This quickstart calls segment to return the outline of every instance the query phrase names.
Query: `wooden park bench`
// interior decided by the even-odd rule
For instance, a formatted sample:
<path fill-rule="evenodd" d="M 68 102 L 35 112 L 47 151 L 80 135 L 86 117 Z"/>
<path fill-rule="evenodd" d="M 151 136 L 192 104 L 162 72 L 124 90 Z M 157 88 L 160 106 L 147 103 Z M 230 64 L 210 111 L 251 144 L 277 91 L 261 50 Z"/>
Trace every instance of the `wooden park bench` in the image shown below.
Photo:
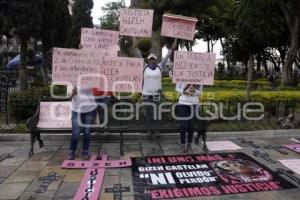
<path fill-rule="evenodd" d="M 59 102 L 39 102 L 36 111 L 34 115 L 27 120 L 27 125 L 30 130 L 31 138 L 31 147 L 29 152 L 29 156 L 33 156 L 34 150 L 33 152 L 35 141 L 38 140 L 40 148 L 42 148 L 44 144 L 41 138 L 40 134 L 43 133 L 51 134 L 56 133 L 70 133 L 70 135 L 72 131 L 71 124 L 71 110 L 70 108 L 71 102 L 61 101 Z M 107 125 L 104 127 L 97 126 L 96 128 L 92 128 L 92 132 L 119 133 L 120 135 L 120 154 L 123 155 L 123 135 L 127 133 L 142 133 L 147 131 L 145 124 L 142 120 L 131 120 L 121 121 L 109 119 Z M 167 116 L 164 116 L 164 112 L 162 119 L 157 122 L 157 128 L 155 129 L 161 133 L 179 133 L 179 123 L 173 119 L 171 115 Z M 208 123 L 207 121 L 198 121 L 195 125 L 195 130 L 197 131 L 197 135 L 195 139 L 195 143 L 198 144 L 201 136 L 203 143 L 203 150 L 207 153 L 206 140 L 206 134 Z M 50 116 L 54 115 L 58 120 L 53 120 Z M 143 114 L 141 112 L 140 117 L 141 115 L 143 119 Z M 53 107 L 50 109 L 51 105 Z"/>

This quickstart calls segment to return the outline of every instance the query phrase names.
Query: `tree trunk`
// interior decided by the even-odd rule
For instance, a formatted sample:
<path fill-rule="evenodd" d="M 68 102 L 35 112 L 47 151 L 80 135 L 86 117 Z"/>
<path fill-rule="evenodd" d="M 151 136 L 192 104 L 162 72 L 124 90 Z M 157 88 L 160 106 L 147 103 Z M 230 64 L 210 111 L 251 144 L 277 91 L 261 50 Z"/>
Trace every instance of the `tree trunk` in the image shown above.
<path fill-rule="evenodd" d="M 295 22 L 296 26 L 294 27 L 292 32 L 290 34 L 291 40 L 288 52 L 286 57 L 286 61 L 283 66 L 282 73 L 282 79 L 281 83 L 283 86 L 287 86 L 292 84 L 292 67 L 297 55 L 297 53 L 299 46 L 299 23 L 297 17 Z"/>
<path fill-rule="evenodd" d="M 207 52 L 210 53 L 210 40 L 208 36 L 206 36 L 207 42 Z"/>
<path fill-rule="evenodd" d="M 231 76 L 231 66 L 229 56 L 225 54 L 225 58 L 227 63 L 227 70 Z M 222 39 L 223 38 L 220 38 L 220 41 L 221 45 L 223 51 L 224 49 L 224 43 Z"/>
<path fill-rule="evenodd" d="M 45 86 L 48 85 L 48 76 L 49 70 L 48 70 L 51 65 L 51 56 L 50 58 L 51 54 L 48 52 L 50 51 L 45 48 L 43 48 L 43 53 L 42 51 L 43 57 L 43 66 L 42 66 L 44 74 L 43 72 L 43 81 Z"/>
<path fill-rule="evenodd" d="M 249 57 L 249 61 L 248 72 L 247 79 L 246 94 L 246 101 L 249 102 L 251 98 L 251 89 L 252 75 L 254 67 L 254 54 L 251 53 Z"/>
<path fill-rule="evenodd" d="M 269 71 L 267 63 L 267 60 L 265 54 L 263 53 L 262 59 L 263 65 L 265 72 L 265 76 L 266 78 L 269 74 Z"/>
<path fill-rule="evenodd" d="M 256 58 L 257 62 L 257 67 L 256 71 L 259 72 L 261 71 L 261 60 L 262 62 L 261 54 L 259 53 Z"/>
<path fill-rule="evenodd" d="M 20 90 L 26 90 L 28 88 L 27 83 L 27 60 L 26 62 L 27 54 L 27 39 L 21 38 L 20 55 L 20 60 L 21 64 L 19 72 L 19 78 Z"/>
<path fill-rule="evenodd" d="M 160 31 L 156 31 L 154 32 L 153 32 L 151 40 L 153 41 L 151 41 L 152 43 L 152 47 L 150 51 L 152 52 L 156 52 L 155 53 L 160 61 L 162 57 L 162 51 L 161 42 Z"/>

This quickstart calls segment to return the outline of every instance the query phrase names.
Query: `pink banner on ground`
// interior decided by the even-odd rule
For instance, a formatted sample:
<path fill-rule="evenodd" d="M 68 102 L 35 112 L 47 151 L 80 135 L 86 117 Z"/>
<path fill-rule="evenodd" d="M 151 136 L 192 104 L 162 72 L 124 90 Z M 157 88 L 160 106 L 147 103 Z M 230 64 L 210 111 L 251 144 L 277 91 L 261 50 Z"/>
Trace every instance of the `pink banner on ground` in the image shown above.
<path fill-rule="evenodd" d="M 141 9 L 132 9 L 122 8 L 120 11 L 120 35 L 132 36 L 143 37 L 151 37 L 152 33 L 153 15 L 153 10 Z"/>
<path fill-rule="evenodd" d="M 118 44 L 119 40 L 119 32 L 117 31 L 104 30 L 98 29 L 86 28 L 82 28 L 81 31 L 81 41 L 82 49 L 87 50 L 97 50 L 98 53 L 99 51 L 99 55 L 109 56 L 113 57 L 117 57 L 118 55 L 119 48 Z"/>
<path fill-rule="evenodd" d="M 300 175 L 300 159 L 289 159 L 287 160 L 279 160 L 282 164 L 293 171 L 299 175 Z"/>
<path fill-rule="evenodd" d="M 38 128 L 70 128 L 72 127 L 71 122 L 71 102 L 67 101 L 69 102 L 40 102 L 39 121 L 37 125 Z"/>
<path fill-rule="evenodd" d="M 164 36 L 182 39 L 189 40 L 193 41 L 194 39 L 195 30 L 196 24 L 198 20 L 195 18 L 182 16 L 169 14 L 164 14 L 163 17 L 162 27 L 161 31 L 161 35 Z"/>
<path fill-rule="evenodd" d="M 300 138 L 290 138 L 289 140 L 293 142 L 298 143 L 300 144 Z"/>
<path fill-rule="evenodd" d="M 300 144 L 286 144 L 288 145 L 283 145 L 284 147 L 298 153 L 300 153 Z"/>
<path fill-rule="evenodd" d="M 101 191 L 101 187 L 104 179 L 105 172 L 105 168 L 99 168 L 101 169 L 95 168 L 93 169 L 91 168 L 87 169 L 86 170 L 79 187 L 73 200 L 81 200 L 86 199 L 93 200 L 97 200 L 99 196 Z M 91 157 L 91 161 L 96 160 L 106 161 L 107 159 L 107 155 L 97 156 L 94 155 Z"/>
<path fill-rule="evenodd" d="M 140 92 L 142 89 L 143 71 L 144 63 L 143 59 L 122 57 L 102 57 L 98 55 L 97 50 L 91 50 L 87 51 L 71 49 L 53 48 L 53 58 L 52 81 L 55 84 L 71 85 L 76 85 L 80 87 L 95 87 L 102 91 L 127 92 Z"/>
<path fill-rule="evenodd" d="M 95 168 L 117 168 L 130 167 L 132 164 L 130 159 L 128 160 L 115 160 L 101 161 L 95 160 L 97 161 L 88 161 L 70 160 L 66 160 L 62 163 L 61 167 L 63 168 L 74 169 Z"/>
<path fill-rule="evenodd" d="M 239 150 L 243 148 L 230 141 L 207 141 L 207 146 L 210 151 L 218 151 L 235 150 Z"/>
<path fill-rule="evenodd" d="M 196 84 L 209 85 L 213 85 L 214 81 L 214 76 L 216 56 L 214 53 L 203 53 L 191 52 L 175 51 L 174 59 L 173 74 L 173 83 L 177 83 L 182 82 L 180 83 Z"/>

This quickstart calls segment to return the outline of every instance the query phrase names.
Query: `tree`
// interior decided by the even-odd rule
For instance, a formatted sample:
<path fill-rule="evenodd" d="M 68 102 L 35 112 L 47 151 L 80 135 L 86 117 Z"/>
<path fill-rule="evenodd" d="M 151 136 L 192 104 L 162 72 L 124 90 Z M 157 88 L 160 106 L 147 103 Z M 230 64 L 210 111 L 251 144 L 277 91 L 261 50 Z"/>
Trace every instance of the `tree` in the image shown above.
<path fill-rule="evenodd" d="M 300 24 L 300 16 L 299 12 L 300 8 L 300 1 L 298 0 L 276 0 L 281 9 L 284 14 L 284 15 L 289 32 L 289 38 L 290 40 L 289 45 L 289 49 L 286 57 L 286 61 L 283 66 L 282 75 L 282 85 L 286 86 L 291 84 L 292 80 L 292 66 L 296 59 L 298 48 L 299 50 L 299 46 Z"/>
<path fill-rule="evenodd" d="M 43 14 L 42 27 L 40 35 L 42 42 L 43 65 L 44 73 L 44 84 L 47 85 L 48 83 L 48 72 L 51 65 L 51 61 L 52 55 L 50 50 L 54 47 L 64 47 L 66 43 L 67 36 L 71 25 L 71 17 L 68 8 L 68 0 L 44 0 L 43 5 Z"/>
<path fill-rule="evenodd" d="M 80 42 L 81 28 L 85 27 L 86 28 L 93 28 L 93 24 L 91 15 L 91 11 L 93 7 L 93 0 L 75 0 L 75 2 L 72 9 L 73 16 L 72 17 L 72 24 L 70 32 L 68 38 L 67 42 L 67 46 L 71 48 L 78 48 Z"/>
<path fill-rule="evenodd" d="M 38 33 L 39 33 L 41 29 L 42 17 L 40 10 L 42 4 L 42 0 L 29 0 L 25 1 L 19 0 L 2 0 L 1 3 L 6 7 L 2 7 L 1 12 L 4 19 L 4 25 L 6 30 L 12 30 L 12 34 L 16 36 L 20 41 L 21 46 L 20 47 L 20 56 L 21 66 L 19 72 L 19 79 L 20 89 L 23 90 L 27 89 L 27 67 L 26 69 L 27 64 L 26 60 L 27 54 L 27 44 L 28 40 L 32 37 L 38 37 Z"/>

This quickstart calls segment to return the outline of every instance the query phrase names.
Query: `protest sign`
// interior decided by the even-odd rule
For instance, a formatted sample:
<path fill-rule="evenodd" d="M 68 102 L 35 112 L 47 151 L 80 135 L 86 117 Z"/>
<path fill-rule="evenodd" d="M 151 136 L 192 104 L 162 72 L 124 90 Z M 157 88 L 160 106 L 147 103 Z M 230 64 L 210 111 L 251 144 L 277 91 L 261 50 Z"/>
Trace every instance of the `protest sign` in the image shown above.
<path fill-rule="evenodd" d="M 207 141 L 206 143 L 209 150 L 212 151 L 222 151 L 237 150 L 242 149 L 241 147 L 230 141 Z"/>
<path fill-rule="evenodd" d="M 82 49 L 85 50 L 97 50 L 97 53 L 98 51 L 100 55 L 106 56 L 117 57 L 118 55 L 119 48 L 118 44 L 119 38 L 119 32 L 115 31 L 97 29 L 87 28 L 82 28 L 81 31 L 81 41 Z"/>
<path fill-rule="evenodd" d="M 120 35 L 132 36 L 141 37 L 151 37 L 152 33 L 153 14 L 153 10 L 141 9 L 132 9 L 122 8 L 120 11 Z"/>
<path fill-rule="evenodd" d="M 39 121 L 37 125 L 38 128 L 70 128 L 72 127 L 71 122 L 71 102 L 40 102 Z"/>
<path fill-rule="evenodd" d="M 193 41 L 194 39 L 195 30 L 196 24 L 198 20 L 195 18 L 169 14 L 164 14 L 163 17 L 162 27 L 161 32 L 161 36 L 165 36 L 170 37 Z"/>
<path fill-rule="evenodd" d="M 214 53 L 203 53 L 191 52 L 175 51 L 174 57 L 173 76 L 173 83 L 177 83 L 179 82 L 191 84 L 213 85 L 214 79 L 215 64 L 216 56 Z"/>
<path fill-rule="evenodd" d="M 52 80 L 54 84 L 69 84 L 76 85 L 80 87 L 93 87 L 101 89 L 101 91 L 130 92 L 139 92 L 142 90 L 143 70 L 144 63 L 143 59 L 122 57 L 103 57 L 99 56 L 97 50 L 91 50 L 87 51 L 72 49 L 53 48 L 53 59 Z"/>

